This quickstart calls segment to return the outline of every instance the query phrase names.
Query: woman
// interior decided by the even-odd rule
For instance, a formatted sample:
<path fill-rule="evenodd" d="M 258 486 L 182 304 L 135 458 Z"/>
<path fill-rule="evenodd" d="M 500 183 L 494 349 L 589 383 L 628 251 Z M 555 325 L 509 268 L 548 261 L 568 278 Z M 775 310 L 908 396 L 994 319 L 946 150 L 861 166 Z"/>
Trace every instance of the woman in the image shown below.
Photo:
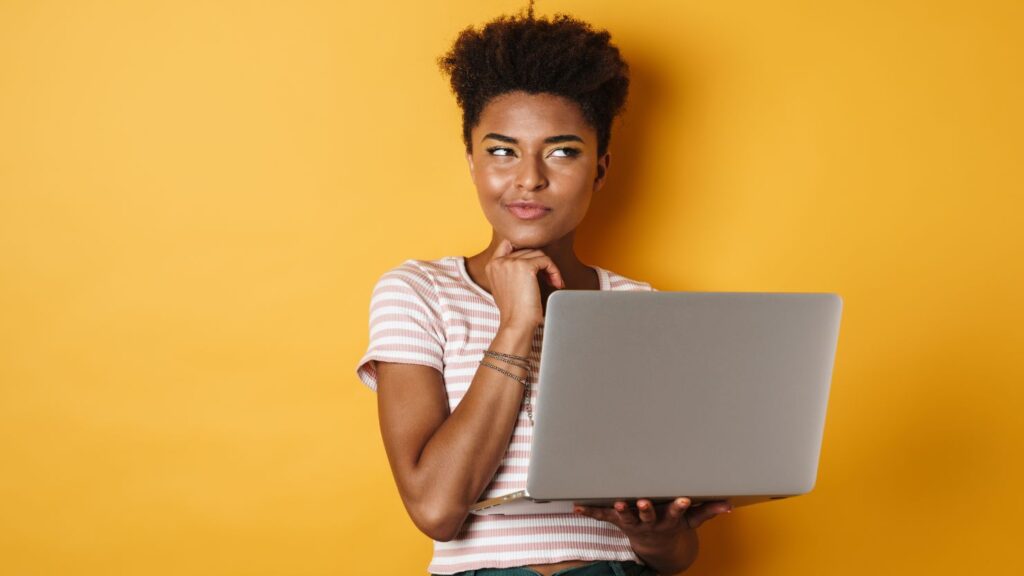
<path fill-rule="evenodd" d="M 602 189 L 608 171 L 611 122 L 624 106 L 628 89 L 628 68 L 607 33 L 562 14 L 550 20 L 534 17 L 532 7 L 526 16 L 500 17 L 478 30 L 467 28 L 440 62 L 462 107 L 467 162 L 484 214 L 494 229 L 488 247 L 473 256 L 407 261 L 381 276 L 371 299 L 370 346 L 356 371 L 364 383 L 377 391 L 381 433 L 399 492 L 414 524 L 436 542 L 429 571 L 435 574 L 552 574 L 580 576 L 602 574 L 673 574 L 686 569 L 697 556 L 696 526 L 729 508 L 726 502 L 690 507 L 686 497 L 656 508 L 649 500 L 616 503 L 614 509 L 576 507 L 574 513 L 521 516 L 475 516 L 467 512 L 476 501 L 525 487 L 532 428 L 532 408 L 547 297 L 556 289 L 615 290 L 654 290 L 650 285 L 580 261 L 574 251 L 574 233 L 586 214 L 592 195 Z"/>

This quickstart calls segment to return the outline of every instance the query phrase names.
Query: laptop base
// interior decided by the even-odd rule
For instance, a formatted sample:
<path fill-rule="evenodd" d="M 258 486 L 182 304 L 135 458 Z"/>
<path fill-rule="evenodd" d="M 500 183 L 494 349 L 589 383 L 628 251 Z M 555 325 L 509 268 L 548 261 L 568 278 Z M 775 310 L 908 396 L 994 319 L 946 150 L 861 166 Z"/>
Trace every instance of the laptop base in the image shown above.
<path fill-rule="evenodd" d="M 625 500 L 635 509 L 635 499 L 591 499 L 547 501 L 534 499 L 528 495 L 526 489 L 514 493 L 478 502 L 470 510 L 470 514 L 485 515 L 516 515 L 566 513 L 572 513 L 575 504 L 593 507 L 612 507 L 616 501 Z M 691 498 L 692 505 L 696 506 L 706 502 L 723 500 L 728 501 L 733 508 L 769 501 L 787 498 L 793 495 L 762 496 L 756 495 L 731 496 L 695 497 Z M 671 502 L 673 498 L 648 498 L 657 506 Z"/>

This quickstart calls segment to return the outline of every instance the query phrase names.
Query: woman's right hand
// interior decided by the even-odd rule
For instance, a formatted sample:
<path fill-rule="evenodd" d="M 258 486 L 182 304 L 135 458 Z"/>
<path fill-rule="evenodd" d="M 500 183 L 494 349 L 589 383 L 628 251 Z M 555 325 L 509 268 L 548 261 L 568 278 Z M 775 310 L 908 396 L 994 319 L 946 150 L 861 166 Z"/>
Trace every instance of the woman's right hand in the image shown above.
<path fill-rule="evenodd" d="M 492 295 L 499 310 L 501 325 L 532 330 L 542 322 L 544 316 L 538 279 L 538 273 L 543 272 L 549 284 L 558 289 L 565 288 L 564 280 L 556 265 L 543 251 L 536 249 L 525 249 L 515 250 L 508 239 L 503 239 L 490 260 L 484 268 L 490 283 Z"/>

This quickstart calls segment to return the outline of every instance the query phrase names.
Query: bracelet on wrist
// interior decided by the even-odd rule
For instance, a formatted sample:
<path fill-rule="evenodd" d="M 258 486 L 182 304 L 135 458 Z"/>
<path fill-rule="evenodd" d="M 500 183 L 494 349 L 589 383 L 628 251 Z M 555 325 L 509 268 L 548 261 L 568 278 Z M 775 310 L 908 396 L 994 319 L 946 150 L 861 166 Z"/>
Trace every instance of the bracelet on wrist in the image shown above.
<path fill-rule="evenodd" d="M 493 358 L 511 365 L 530 370 L 531 368 L 529 357 L 520 356 L 493 351 L 488 349 L 484 351 L 484 355 Z"/>
<path fill-rule="evenodd" d="M 497 371 L 510 378 L 520 383 L 524 388 L 524 395 L 523 402 L 525 405 L 530 423 L 533 424 L 534 422 L 531 397 L 531 387 L 529 381 L 529 376 L 524 377 L 516 375 L 509 371 L 492 364 L 486 360 L 480 360 L 480 364 Z M 529 367 L 526 366 L 527 370 L 529 374 Z"/>

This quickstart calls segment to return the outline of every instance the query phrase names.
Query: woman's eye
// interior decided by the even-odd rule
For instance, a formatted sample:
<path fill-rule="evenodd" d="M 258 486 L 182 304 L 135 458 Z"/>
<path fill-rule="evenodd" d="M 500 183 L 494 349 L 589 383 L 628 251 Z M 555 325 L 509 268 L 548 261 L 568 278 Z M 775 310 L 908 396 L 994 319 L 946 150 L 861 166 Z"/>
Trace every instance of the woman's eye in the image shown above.
<path fill-rule="evenodd" d="M 574 157 L 580 155 L 580 150 L 576 148 L 567 147 L 565 148 L 558 148 L 552 151 L 552 155 L 556 157 Z"/>
<path fill-rule="evenodd" d="M 491 155 L 496 156 L 512 156 L 514 155 L 513 151 L 509 148 L 503 147 L 492 147 L 486 149 Z"/>

